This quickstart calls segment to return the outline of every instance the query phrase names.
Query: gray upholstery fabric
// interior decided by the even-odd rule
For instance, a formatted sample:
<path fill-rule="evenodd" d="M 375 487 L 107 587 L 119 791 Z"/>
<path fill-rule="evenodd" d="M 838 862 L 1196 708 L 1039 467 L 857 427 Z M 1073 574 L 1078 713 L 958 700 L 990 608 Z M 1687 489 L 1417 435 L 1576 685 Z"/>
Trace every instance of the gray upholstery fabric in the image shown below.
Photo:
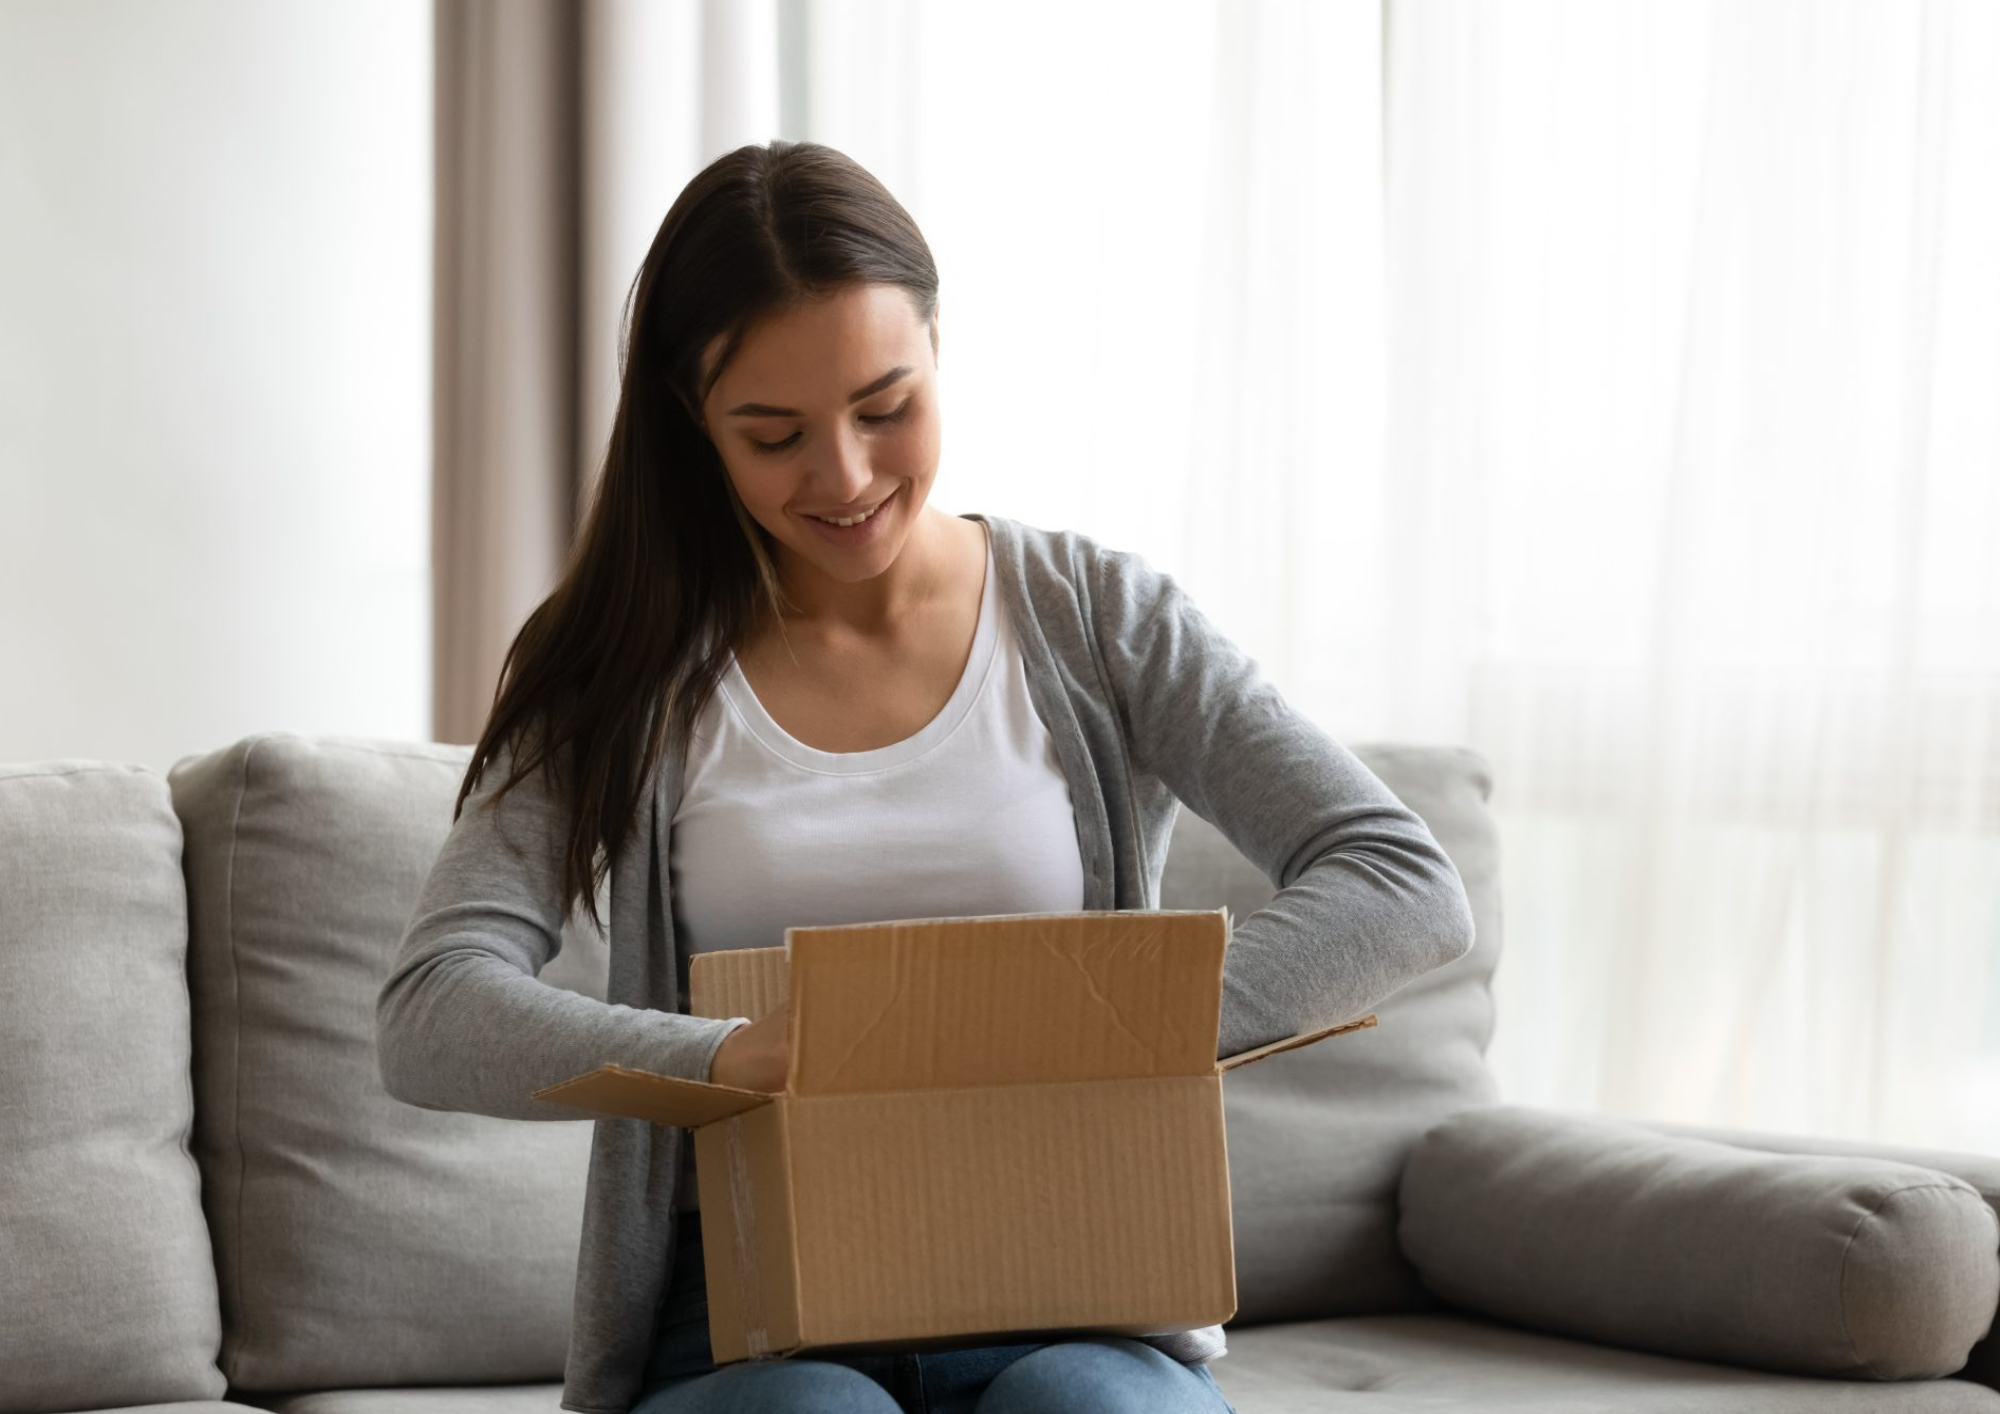
<path fill-rule="evenodd" d="M 1239 1414 L 1582 1414 L 1964 1414 L 2000 1414 L 2000 1394 L 1976 1384 L 1952 1379 L 1891 1384 L 1799 1377 L 1675 1359 L 1534 1333 L 1468 1316 L 1428 1314 L 1367 1317 L 1265 1326 L 1230 1332 L 1230 1354 L 1210 1369 Z"/>
<path fill-rule="evenodd" d="M 265 1406 L 276 1414 L 558 1414 L 561 1384 L 524 1384 L 507 1386 L 337 1390 L 276 1397 Z"/>
<path fill-rule="evenodd" d="M 1929 1379 L 1956 1371 L 1991 1325 L 2000 1292 L 2000 1225 L 1976 1188 L 1945 1173 L 1883 1159 L 1772 1155 L 1615 1121 L 1511 1106 L 1494 1106 L 1454 1116 L 1429 1132 L 1411 1155 L 1402 1183 L 1401 1243 L 1429 1287 L 1454 1306 L 1539 1329 L 1662 1353 L 1795 1373 L 1873 1380 Z"/>
<path fill-rule="evenodd" d="M 189 1088 L 190 1020 L 183 970 L 187 941 L 180 833 L 161 777 L 142 768 L 60 760 L 0 766 L 0 1194 L 0 1414 L 217 1399 L 226 1389 L 216 1361 L 221 1321 L 196 1168 L 187 1152 L 194 1105 Z"/>
<path fill-rule="evenodd" d="M 220 1363 L 234 1390 L 269 1391 L 559 1378 L 565 1361 L 591 1124 L 526 1124 L 406 1106 L 383 1092 L 376 1063 L 374 1006 L 379 986 L 449 825 L 470 748 L 267 733 L 174 765 L 168 776 L 186 835 L 200 1162 L 226 1321 Z M 601 996 L 607 956 L 602 939 L 577 926 L 542 980 Z"/>
<path fill-rule="evenodd" d="M 1421 976 L 1374 1008 L 1378 1026 L 1263 1060 L 1226 1076 L 1225 1092 L 1239 1295 L 1238 1324 L 1315 1316 L 1439 1309 L 1396 1244 L 1396 1191 L 1404 1159 L 1423 1133 L 1446 1114 L 1494 1101 L 1497 1091 L 1483 1056 L 1493 1028 L 1491 982 L 1501 944 L 1495 827 L 1486 803 L 1491 784 L 1487 763 L 1475 750 L 1450 746 L 1360 744 L 1350 748 L 1430 829 L 1462 877 L 1476 923 L 1475 947 L 1463 957 Z M 1183 808 L 1177 818 L 1162 879 L 1162 908 L 1229 907 L 1233 918 L 1245 918 L 1272 896 L 1274 886 L 1202 818 Z M 1366 948 L 1366 937 L 1330 939 L 1329 946 Z"/>
<path fill-rule="evenodd" d="M 1714 1141 L 1776 1154 L 1848 1155 L 1896 1161 L 1946 1173 L 1965 1181 L 1978 1190 L 1990 1208 L 2000 1215 L 2000 1157 L 1903 1145 L 1717 1128 L 1632 1118 L 1632 1122 L 1666 1133 Z M 1995 1329 L 1976 1345 L 1957 1375 L 2000 1390 L 2000 1329 Z"/>

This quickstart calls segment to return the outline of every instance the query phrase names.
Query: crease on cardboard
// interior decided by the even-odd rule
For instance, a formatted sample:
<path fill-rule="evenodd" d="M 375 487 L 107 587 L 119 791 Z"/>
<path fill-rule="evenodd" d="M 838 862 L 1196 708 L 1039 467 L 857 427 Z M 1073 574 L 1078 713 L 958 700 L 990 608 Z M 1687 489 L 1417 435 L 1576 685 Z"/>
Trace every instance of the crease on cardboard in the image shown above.
<path fill-rule="evenodd" d="M 904 966 L 905 956 L 900 948 L 891 954 L 895 965 L 895 979 L 893 989 L 867 1024 L 858 1031 L 838 1060 L 824 1068 L 824 1072 L 811 1088 L 818 1090 L 835 1089 L 852 1058 L 893 1012 L 908 986 L 910 971 Z M 793 1008 L 794 1026 L 802 1025 L 807 1008 L 802 1006 Z"/>
<path fill-rule="evenodd" d="M 1053 939 L 1048 929 L 1037 931 L 1044 949 L 1073 966 L 1083 979 L 1092 998 L 1106 1011 L 1117 1028 L 1134 1041 L 1146 1055 L 1150 1064 L 1158 1067 L 1159 1057 L 1154 1047 L 1128 1024 L 1116 1003 L 1101 991 L 1094 976 L 1081 958 L 1073 951 L 1066 950 Z"/>
<path fill-rule="evenodd" d="M 743 1127 L 739 1118 L 733 1117 L 723 1122 L 723 1134 L 735 1220 L 733 1227 L 735 1254 L 742 1289 L 747 1351 L 753 1359 L 769 1353 L 770 1344 L 763 1302 L 761 1277 L 754 1260 L 758 1247 L 755 1229 L 756 1212 L 741 1132 Z"/>

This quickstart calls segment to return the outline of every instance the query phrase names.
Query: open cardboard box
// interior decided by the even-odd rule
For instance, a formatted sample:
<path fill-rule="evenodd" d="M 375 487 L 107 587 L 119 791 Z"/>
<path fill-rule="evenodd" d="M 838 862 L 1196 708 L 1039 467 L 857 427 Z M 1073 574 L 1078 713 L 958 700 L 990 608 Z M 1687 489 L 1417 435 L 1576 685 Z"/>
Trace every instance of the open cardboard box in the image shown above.
<path fill-rule="evenodd" d="M 1080 1330 L 1142 1336 L 1225 1322 L 1237 1309 L 1221 1076 L 1238 1065 L 1377 1022 L 1372 1015 L 1216 1060 L 1227 910 L 1012 915 L 788 929 L 785 946 L 697 954 L 690 963 L 691 1009 L 699 1016 L 761 1016 L 790 996 L 790 1073 L 783 1093 L 741 1090 L 607 1064 L 534 1095 L 589 1110 L 693 1129 L 714 1359 L 719 1363 L 820 1349 L 919 1348 L 1029 1340 Z"/>

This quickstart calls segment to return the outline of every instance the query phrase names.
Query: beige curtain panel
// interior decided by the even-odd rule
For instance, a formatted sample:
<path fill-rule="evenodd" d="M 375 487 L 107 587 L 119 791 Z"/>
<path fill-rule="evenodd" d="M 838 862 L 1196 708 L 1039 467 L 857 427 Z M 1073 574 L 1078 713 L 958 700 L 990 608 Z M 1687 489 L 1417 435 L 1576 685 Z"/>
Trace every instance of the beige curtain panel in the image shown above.
<path fill-rule="evenodd" d="M 577 490 L 577 384 L 581 10 L 563 4 L 441 0 L 436 7 L 436 159 L 433 552 L 434 729 L 439 741 L 471 742 L 485 721 L 506 647 L 533 606 L 548 592 L 574 525 Z"/>
<path fill-rule="evenodd" d="M 792 135 L 803 121 L 802 78 L 794 64 L 807 18 L 802 5 L 750 0 L 436 0 L 436 159 L 433 554 L 434 736 L 449 743 L 475 740 L 492 703 L 504 653 L 527 615 L 549 591 L 598 470 L 615 402 L 620 318 L 629 285 L 672 198 L 705 163 L 738 145 Z"/>

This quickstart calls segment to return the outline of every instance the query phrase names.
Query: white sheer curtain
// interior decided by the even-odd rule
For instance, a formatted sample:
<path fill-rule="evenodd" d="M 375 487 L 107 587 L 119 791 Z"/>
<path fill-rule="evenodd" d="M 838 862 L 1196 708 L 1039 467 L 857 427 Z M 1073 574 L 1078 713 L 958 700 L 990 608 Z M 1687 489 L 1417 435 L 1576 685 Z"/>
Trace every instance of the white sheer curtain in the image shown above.
<path fill-rule="evenodd" d="M 1693 1121 L 2000 1150 L 2000 364 L 2000 5 L 1840 0 L 1420 0 L 1225 0 L 972 7 L 821 0 L 773 9 L 793 130 L 856 156 L 911 207 L 941 261 L 946 444 L 936 503 L 1086 530 L 1167 567 L 1339 739 L 1466 742 L 1495 763 L 1507 928 L 1493 1060 L 1509 1099 Z M 763 135 L 716 134 L 698 160 Z"/>
<path fill-rule="evenodd" d="M 1493 1058 L 1512 1097 L 1672 1118 L 2000 1150 L 2000 413 L 2000 8 L 1980 3 L 1523 3 L 1394 5 L 1390 49 L 1390 462 L 1415 560 L 1412 593 L 1384 599 L 1386 723 L 1473 741 L 1495 761 L 1510 929 Z"/>

